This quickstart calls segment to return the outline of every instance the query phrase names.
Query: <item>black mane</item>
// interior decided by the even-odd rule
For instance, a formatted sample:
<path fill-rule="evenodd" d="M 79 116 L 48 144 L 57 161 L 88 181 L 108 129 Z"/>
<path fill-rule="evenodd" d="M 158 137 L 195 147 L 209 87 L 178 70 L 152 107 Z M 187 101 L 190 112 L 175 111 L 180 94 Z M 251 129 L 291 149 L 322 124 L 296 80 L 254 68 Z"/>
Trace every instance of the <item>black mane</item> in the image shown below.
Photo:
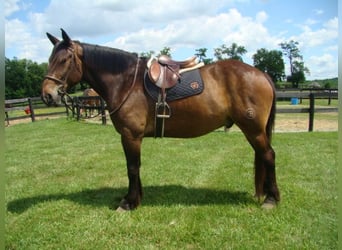
<path fill-rule="evenodd" d="M 83 50 L 83 63 L 84 63 L 94 69 L 100 71 L 104 71 L 116 73 L 120 73 L 124 71 L 133 63 L 135 64 L 137 60 L 137 53 L 132 53 L 118 49 L 103 46 L 87 44 L 85 43 L 81 43 Z"/>

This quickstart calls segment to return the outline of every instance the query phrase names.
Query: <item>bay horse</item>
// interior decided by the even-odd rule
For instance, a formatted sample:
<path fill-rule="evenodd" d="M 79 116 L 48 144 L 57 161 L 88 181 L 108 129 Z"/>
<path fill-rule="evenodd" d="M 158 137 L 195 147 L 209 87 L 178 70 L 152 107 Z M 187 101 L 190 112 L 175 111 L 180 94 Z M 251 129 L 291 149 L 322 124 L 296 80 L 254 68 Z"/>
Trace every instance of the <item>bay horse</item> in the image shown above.
<path fill-rule="evenodd" d="M 86 81 L 106 101 L 112 122 L 116 130 L 121 136 L 121 141 L 126 159 L 128 179 L 128 193 L 124 196 L 119 205 L 118 210 L 133 210 L 140 205 L 143 194 L 140 176 L 141 154 L 141 146 L 143 138 L 154 136 L 155 128 L 155 102 L 149 97 L 144 89 L 144 74 L 148 60 L 147 58 L 140 58 L 137 54 L 113 48 L 83 43 L 72 40 L 62 28 L 62 41 L 48 33 L 46 34 L 54 46 L 49 59 L 48 72 L 42 84 L 42 99 L 48 106 L 59 102 L 68 89 L 82 80 Z M 280 200 L 280 196 L 276 181 L 275 166 L 275 153 L 271 145 L 271 138 L 275 116 L 275 91 L 272 81 L 266 74 L 251 66 L 237 60 L 223 60 L 215 63 L 206 65 L 200 68 L 200 74 L 205 84 L 204 92 L 191 97 L 177 100 L 169 103 L 173 115 L 165 121 L 164 137 L 188 138 L 201 136 L 221 127 L 236 124 L 242 131 L 255 152 L 254 171 L 255 194 L 259 201 L 263 199 L 262 207 L 274 208 Z"/>
<path fill-rule="evenodd" d="M 85 110 L 85 114 L 86 118 L 90 118 L 93 116 L 94 110 L 93 108 L 96 107 L 100 107 L 101 103 L 101 100 L 99 99 L 84 99 L 86 100 L 82 100 L 82 106 L 84 106 L 84 111 L 82 108 L 80 111 L 81 115 Z M 84 90 L 83 93 L 82 97 L 97 97 L 100 95 L 92 88 L 88 88 Z M 87 109 L 89 112 L 89 117 L 88 114 Z M 98 112 L 99 113 L 100 113 L 99 109 Z"/>

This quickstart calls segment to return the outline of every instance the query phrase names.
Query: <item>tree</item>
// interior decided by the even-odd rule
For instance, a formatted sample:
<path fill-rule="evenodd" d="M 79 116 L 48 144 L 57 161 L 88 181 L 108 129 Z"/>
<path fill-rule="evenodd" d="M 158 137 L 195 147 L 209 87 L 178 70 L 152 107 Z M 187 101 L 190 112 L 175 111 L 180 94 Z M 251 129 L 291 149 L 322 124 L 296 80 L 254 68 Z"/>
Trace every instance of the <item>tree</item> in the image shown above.
<path fill-rule="evenodd" d="M 231 43 L 233 44 L 228 48 L 225 44 L 221 45 L 221 47 L 217 48 L 214 49 L 214 55 L 217 59 L 218 60 L 229 59 L 233 59 L 241 61 L 243 61 L 242 57 L 247 51 L 244 46 L 239 46 L 235 43 Z"/>
<path fill-rule="evenodd" d="M 264 72 L 265 72 L 272 78 L 273 82 L 281 81 L 285 75 L 284 72 L 284 61 L 282 57 L 282 52 L 280 51 L 274 50 L 268 51 L 267 49 L 263 48 L 258 50 L 257 49 L 257 53 L 253 55 L 253 58 L 254 66 Z"/>
<path fill-rule="evenodd" d="M 158 56 L 163 55 L 165 55 L 171 57 L 171 48 L 169 47 L 164 47 L 160 52 Z"/>
<path fill-rule="evenodd" d="M 213 59 L 209 58 L 208 59 L 206 55 L 207 49 L 208 48 L 198 48 L 200 49 L 196 49 L 197 54 L 196 52 L 195 54 L 199 59 L 199 61 L 204 63 L 205 64 L 209 64 L 213 62 Z"/>
<path fill-rule="evenodd" d="M 47 71 L 47 63 L 38 64 L 30 60 L 24 59 L 18 60 L 16 57 L 12 60 L 5 58 L 5 98 L 8 99 L 14 98 L 33 97 L 40 95 L 41 88 L 41 84 Z"/>
<path fill-rule="evenodd" d="M 171 57 L 171 48 L 169 47 L 165 47 L 161 50 L 160 50 L 159 54 L 156 56 L 158 57 L 162 55 L 166 55 L 170 57 Z M 147 52 L 142 52 L 140 53 L 140 57 L 150 58 L 151 57 L 155 54 L 155 51 L 151 50 Z"/>
<path fill-rule="evenodd" d="M 281 47 L 283 51 L 284 55 L 288 57 L 290 65 L 290 76 L 287 77 L 287 80 L 291 82 L 293 87 L 298 88 L 299 83 L 305 81 L 305 72 L 309 74 L 309 70 L 308 68 L 304 66 L 303 58 L 298 47 L 298 42 L 292 40 L 288 42 L 284 42 L 279 44 Z"/>
<path fill-rule="evenodd" d="M 140 53 L 140 57 L 150 58 L 155 52 L 152 50 L 151 50 L 147 52 L 142 52 Z"/>

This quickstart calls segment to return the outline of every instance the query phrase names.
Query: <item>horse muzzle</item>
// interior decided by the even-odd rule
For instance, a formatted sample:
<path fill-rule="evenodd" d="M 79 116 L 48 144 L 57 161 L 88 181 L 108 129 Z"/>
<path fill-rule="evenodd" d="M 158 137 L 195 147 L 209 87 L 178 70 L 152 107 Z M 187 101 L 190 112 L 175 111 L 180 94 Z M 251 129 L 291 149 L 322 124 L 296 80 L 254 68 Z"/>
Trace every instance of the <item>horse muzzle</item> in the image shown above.
<path fill-rule="evenodd" d="M 43 83 L 42 88 L 41 98 L 44 103 L 48 106 L 55 106 L 59 104 L 61 104 L 61 97 L 59 93 L 60 86 L 57 85 L 53 83 L 49 80 L 45 80 Z"/>

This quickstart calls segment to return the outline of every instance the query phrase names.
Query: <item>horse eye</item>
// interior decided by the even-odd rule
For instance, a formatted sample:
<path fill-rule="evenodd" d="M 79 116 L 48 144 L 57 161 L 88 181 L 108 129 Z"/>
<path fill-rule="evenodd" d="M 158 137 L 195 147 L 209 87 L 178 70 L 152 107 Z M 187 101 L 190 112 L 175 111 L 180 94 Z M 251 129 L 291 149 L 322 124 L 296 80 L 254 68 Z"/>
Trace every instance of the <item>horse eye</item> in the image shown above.
<path fill-rule="evenodd" d="M 64 58 L 62 59 L 61 59 L 60 63 L 63 64 L 65 64 L 67 60 L 68 59 Z"/>

